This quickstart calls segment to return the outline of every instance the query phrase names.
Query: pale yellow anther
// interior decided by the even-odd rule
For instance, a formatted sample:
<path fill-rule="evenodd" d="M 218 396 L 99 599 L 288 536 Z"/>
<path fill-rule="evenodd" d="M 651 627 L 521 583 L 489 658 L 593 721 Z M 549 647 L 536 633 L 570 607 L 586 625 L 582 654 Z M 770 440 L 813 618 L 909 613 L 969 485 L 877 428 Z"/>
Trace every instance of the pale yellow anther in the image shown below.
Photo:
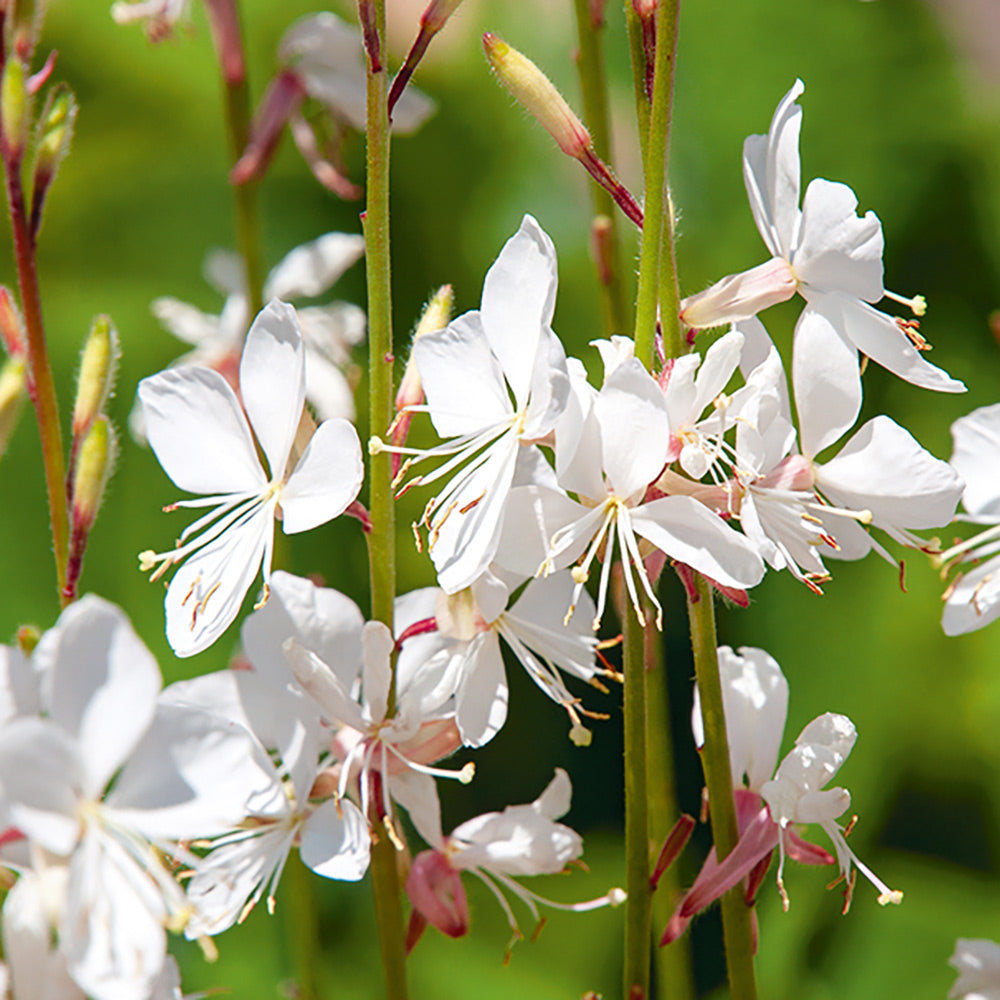
<path fill-rule="evenodd" d="M 385 450 L 384 442 L 377 436 L 373 436 L 369 438 L 368 449 L 369 455 L 374 456 L 383 453 Z"/>
<path fill-rule="evenodd" d="M 589 578 L 589 572 L 584 566 L 574 566 L 571 570 L 571 575 L 574 582 L 579 585 L 585 584 Z"/>

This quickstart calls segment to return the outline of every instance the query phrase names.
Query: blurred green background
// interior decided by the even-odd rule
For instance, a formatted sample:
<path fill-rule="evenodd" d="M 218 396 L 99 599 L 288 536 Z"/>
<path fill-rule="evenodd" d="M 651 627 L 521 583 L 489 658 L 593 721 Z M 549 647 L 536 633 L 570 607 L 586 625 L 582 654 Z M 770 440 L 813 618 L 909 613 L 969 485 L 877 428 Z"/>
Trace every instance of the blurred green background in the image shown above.
<path fill-rule="evenodd" d="M 1000 398 L 1000 353 L 986 319 L 1000 301 L 1000 87 L 965 57 L 953 1 L 933 9 L 915 0 L 758 0 L 752 3 L 695 0 L 683 4 L 671 179 L 679 211 L 681 286 L 688 293 L 765 258 L 743 192 L 739 154 L 745 134 L 765 131 L 775 105 L 797 76 L 804 78 L 803 174 L 846 181 L 885 224 L 887 286 L 903 294 L 924 293 L 931 307 L 921 329 L 935 346 L 932 360 L 969 384 L 966 397 L 926 394 L 871 366 L 866 375 L 865 416 L 887 411 L 938 456 L 949 457 L 951 420 Z M 954 977 L 945 963 L 957 936 L 1000 938 L 1000 678 L 997 628 L 947 641 L 939 628 L 941 583 L 920 554 L 909 554 L 904 594 L 894 568 L 879 561 L 839 566 L 824 598 L 815 597 L 786 574 L 770 574 L 747 609 L 722 615 L 722 642 L 765 646 L 782 664 L 792 687 L 785 750 L 806 721 L 829 709 L 851 716 L 861 736 L 841 777 L 861 818 L 851 844 L 881 877 L 907 894 L 903 906 L 883 911 L 860 879 L 852 912 L 841 918 L 839 894 L 825 892 L 826 872 L 793 868 L 787 878 L 793 908 L 783 915 L 771 878 L 761 887 L 759 976 L 762 998 L 944 997 Z M 59 49 L 56 78 L 69 81 L 82 104 L 74 148 L 51 193 L 40 249 L 42 289 L 58 392 L 67 411 L 79 347 L 94 313 L 109 312 L 122 334 L 123 358 L 112 412 L 121 432 L 121 457 L 87 555 L 82 587 L 123 604 L 169 680 L 224 666 L 237 641 L 236 628 L 205 655 L 179 662 L 163 639 L 161 591 L 137 571 L 137 552 L 168 547 L 184 522 L 159 511 L 177 495 L 152 455 L 132 442 L 125 427 L 136 384 L 184 350 L 150 317 L 149 301 L 167 293 L 214 312 L 221 304 L 199 274 L 206 249 L 231 245 L 232 215 L 218 78 L 202 10 L 196 6 L 192 31 L 153 48 L 139 29 L 113 25 L 104 2 L 52 0 L 42 48 Z M 561 282 L 555 324 L 569 351 L 594 363 L 588 341 L 602 334 L 588 250 L 589 181 L 489 77 L 478 36 L 490 29 L 535 59 L 578 107 L 570 0 L 496 3 L 467 0 L 433 46 L 415 81 L 438 101 L 438 113 L 418 135 L 393 146 L 394 311 L 399 353 L 428 293 L 444 281 L 455 285 L 457 311 L 477 307 L 484 272 L 526 211 L 536 216 L 558 246 Z M 477 758 L 478 776 L 470 788 L 445 789 L 445 829 L 481 811 L 535 798 L 559 764 L 573 775 L 576 802 L 568 820 L 585 834 L 590 872 L 531 886 L 566 901 L 597 896 L 624 879 L 616 844 L 621 821 L 620 706 L 612 695 L 605 706 L 612 716 L 585 751 L 569 744 L 565 717 L 513 667 L 510 722 Z M 410 961 L 414 997 L 579 997 L 587 989 L 618 996 L 621 912 L 554 913 L 539 942 L 518 945 L 509 968 L 501 966 L 507 934 L 500 911 L 479 884 L 469 886 L 473 933 L 458 943 L 430 931 Z M 0 637 L 27 621 L 50 626 L 57 613 L 37 432 L 27 411 L 0 466 Z M 209 967 L 193 946 L 179 945 L 186 991 L 224 985 L 237 997 L 273 998 L 292 974 L 289 911 L 261 912 L 218 940 L 221 960 Z M 330 230 L 358 232 L 358 208 L 322 191 L 286 141 L 262 191 L 263 237 L 269 266 L 296 245 Z M 323 996 L 377 997 L 381 989 L 369 888 L 323 882 L 315 887 L 322 918 Z M 344 518 L 286 546 L 290 569 L 323 577 L 365 605 L 366 562 L 359 526 Z M 668 665 L 682 808 L 697 813 L 701 778 L 689 735 L 690 667 L 679 586 L 666 580 Z M 606 37 L 616 134 L 615 168 L 633 190 L 640 188 L 622 10 L 612 3 Z M 316 8 L 303 0 L 243 0 L 252 85 L 257 98 L 274 68 L 274 45 L 291 20 Z M 708 916 L 675 949 L 693 948 L 698 989 L 707 996 L 724 980 L 717 917 Z M 408 524 L 424 497 L 400 510 L 400 589 L 431 584 L 430 568 L 412 552 Z M 423 3 L 389 1 L 391 42 L 398 60 L 410 42 Z M 797 304 L 763 317 L 787 354 Z M 360 264 L 339 283 L 335 297 L 365 304 Z M 708 844 L 702 833 L 682 860 L 683 878 L 692 879 Z M 0 251 L 0 281 L 14 285 L 7 243 Z M 363 147 L 348 150 L 353 176 L 362 177 Z M 1000 19 L 994 3 L 983 0 L 987 18 Z"/>

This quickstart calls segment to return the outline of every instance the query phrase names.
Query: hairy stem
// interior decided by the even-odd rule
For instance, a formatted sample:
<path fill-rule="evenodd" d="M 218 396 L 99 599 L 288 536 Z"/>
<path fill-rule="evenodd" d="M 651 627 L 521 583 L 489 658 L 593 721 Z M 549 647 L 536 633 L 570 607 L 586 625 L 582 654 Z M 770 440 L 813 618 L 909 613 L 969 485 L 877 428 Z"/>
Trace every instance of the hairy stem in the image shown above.
<path fill-rule="evenodd" d="M 3 161 L 8 205 L 18 277 L 19 292 L 26 330 L 29 392 L 35 411 L 39 431 L 47 494 L 58 591 L 61 604 L 65 608 L 71 598 L 65 593 L 69 534 L 64 458 L 57 401 L 44 330 L 38 274 L 35 240 L 30 230 L 21 177 L 21 155 L 9 155 L 5 147 Z"/>
<path fill-rule="evenodd" d="M 717 640 L 712 589 L 702 576 L 695 574 L 695 596 L 687 600 L 695 670 L 699 692 L 705 739 L 701 757 L 709 799 L 712 834 L 717 856 L 722 861 L 737 844 L 738 833 L 717 655 Z M 727 969 L 732 1000 L 756 1000 L 751 911 L 743 899 L 742 887 L 738 885 L 722 897 L 722 913 Z"/>
<path fill-rule="evenodd" d="M 388 79 L 382 50 L 385 36 L 385 0 L 360 0 L 361 23 L 366 26 L 365 40 L 368 54 L 366 179 L 367 197 L 364 227 L 366 245 L 369 337 L 369 412 L 371 433 L 384 433 L 391 423 L 393 412 L 393 343 L 392 339 L 389 207 L 389 176 L 390 148 L 387 106 Z M 405 937 L 396 850 L 383 823 L 377 823 L 373 832 L 376 840 L 370 860 L 387 999 L 405 1000 L 407 993 L 405 962 Z M 370 457 L 370 513 L 372 529 L 368 536 L 371 590 L 371 617 L 392 629 L 395 588 L 395 527 L 390 454 L 384 453 Z M 394 713 L 396 694 L 395 664 L 387 713 Z"/>
<path fill-rule="evenodd" d="M 602 27 L 593 21 L 590 0 L 574 0 L 578 39 L 577 67 L 582 95 L 585 121 L 592 140 L 593 148 L 601 161 L 612 162 L 606 79 L 603 54 Z M 617 216 L 611 194 L 597 184 L 591 187 L 595 214 L 601 219 L 603 244 L 595 251 L 607 266 L 598 265 L 605 330 L 608 336 L 623 333 L 627 327 L 627 304 Z"/>

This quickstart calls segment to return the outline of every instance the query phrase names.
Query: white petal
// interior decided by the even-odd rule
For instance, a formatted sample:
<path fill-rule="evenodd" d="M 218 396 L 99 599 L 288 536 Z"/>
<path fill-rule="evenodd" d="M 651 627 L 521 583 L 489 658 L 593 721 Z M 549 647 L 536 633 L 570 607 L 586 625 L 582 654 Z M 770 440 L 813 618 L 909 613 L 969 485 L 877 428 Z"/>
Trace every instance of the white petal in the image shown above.
<path fill-rule="evenodd" d="M 445 329 L 424 335 L 414 342 L 412 356 L 418 368 L 432 422 L 440 437 L 451 437 L 472 433 L 503 422 L 514 415 L 499 362 L 491 350 L 482 326 L 479 313 L 471 312 L 458 317 Z"/>
<path fill-rule="evenodd" d="M 525 424 L 522 434 L 525 439 L 532 440 L 545 437 L 552 429 L 567 406 L 570 394 L 570 378 L 564 349 L 558 337 L 547 327 L 541 334 L 530 386 L 530 401 L 525 414 Z"/>
<path fill-rule="evenodd" d="M 233 391 L 221 375 L 207 368 L 185 367 L 164 371 L 140 382 L 138 389 L 147 439 L 165 472 L 180 489 L 197 494 L 221 494 L 258 491 L 266 482 L 243 411 Z"/>
<path fill-rule="evenodd" d="M 177 339 L 197 347 L 213 345 L 219 340 L 219 316 L 206 314 L 194 306 L 171 297 L 162 297 L 154 300 L 151 305 L 151 311 L 157 320 Z"/>
<path fill-rule="evenodd" d="M 285 653 L 297 681 L 319 705 L 328 721 L 342 724 L 362 732 L 367 728 L 367 724 L 359 706 L 351 697 L 334 672 L 318 657 L 292 637 L 285 643 Z"/>
<path fill-rule="evenodd" d="M 271 479 L 281 479 L 301 416 L 305 390 L 305 353 L 295 311 L 290 305 L 274 299 L 259 313 L 249 331 L 240 366 L 240 389 L 244 407 L 257 438 L 267 458 Z"/>
<path fill-rule="evenodd" d="M 216 248 L 206 254 L 202 268 L 203 277 L 214 289 L 227 298 L 233 295 L 246 296 L 245 264 L 241 256 L 234 251 Z"/>
<path fill-rule="evenodd" d="M 757 228 L 774 256 L 790 260 L 799 211 L 800 164 L 798 146 L 801 127 L 802 110 L 794 103 L 805 90 L 801 80 L 796 80 L 789 92 L 783 97 L 775 112 L 767 136 L 752 135 L 744 142 L 743 157 L 744 181 Z"/>
<path fill-rule="evenodd" d="M 696 395 L 692 409 L 696 418 L 724 390 L 740 361 L 745 338 L 737 329 L 732 329 L 709 347 L 699 370 L 696 381 Z"/>
<path fill-rule="evenodd" d="M 811 458 L 841 437 L 857 418 L 861 408 L 862 394 L 861 378 L 856 349 L 827 312 L 809 305 L 802 313 L 796 326 L 793 353 L 793 384 L 799 420 L 801 446 L 806 457 Z"/>
<path fill-rule="evenodd" d="M 943 615 L 942 626 L 946 635 L 953 636 L 967 633 L 985 627 L 1000 617 L 1000 557 L 995 557 L 970 570 L 961 577 L 948 596 Z"/>
<path fill-rule="evenodd" d="M 557 284 L 556 254 L 551 240 L 531 215 L 525 215 L 517 233 L 509 239 L 488 272 L 484 282 L 481 307 L 482 324 L 492 351 L 498 359 L 519 407 L 526 403 L 540 337 L 551 322 L 554 310 Z"/>
<path fill-rule="evenodd" d="M 603 469 L 615 492 L 622 499 L 628 498 L 654 480 L 663 469 L 669 449 L 670 427 L 662 391 L 636 358 L 619 366 L 608 378 L 594 403 L 594 411 L 601 428 Z"/>
<path fill-rule="evenodd" d="M 390 659 L 395 643 L 391 632 L 383 622 L 372 621 L 365 624 L 362 636 L 363 650 L 363 685 L 364 699 L 370 719 L 375 722 L 385 719 L 387 712 L 389 691 L 392 674 Z"/>
<path fill-rule="evenodd" d="M 49 717 L 76 738 L 87 775 L 85 794 L 96 798 L 133 749 L 151 722 L 162 681 L 156 661 L 136 634 L 124 613 L 116 606 L 94 595 L 87 595 L 64 611 L 54 628 L 46 636 L 42 657 L 48 664 L 45 680 Z"/>
<path fill-rule="evenodd" d="M 18 715 L 34 715 L 40 712 L 39 676 L 31 661 L 16 647 L 0 646 L 0 726 Z"/>
<path fill-rule="evenodd" d="M 857 198 L 847 185 L 816 178 L 809 184 L 804 198 L 798 244 L 791 262 L 797 277 L 806 284 L 823 290 L 840 291 L 869 302 L 876 302 L 883 297 L 882 277 L 883 238 L 881 224 L 876 215 L 870 211 L 863 217 L 856 216 Z"/>
<path fill-rule="evenodd" d="M 496 554 L 496 562 L 502 567 L 523 577 L 533 577 L 549 553 L 553 535 L 578 523 L 582 525 L 575 545 L 560 546 L 560 557 L 556 562 L 556 568 L 569 564 L 581 554 L 597 529 L 603 516 L 603 509 L 586 507 L 569 498 L 565 493 L 543 487 L 528 486 L 512 490 L 509 496 L 499 545 Z"/>
<path fill-rule="evenodd" d="M 273 504 L 260 506 L 242 520 L 231 526 L 211 542 L 189 556 L 170 580 L 165 599 L 167 641 L 178 656 L 187 657 L 207 649 L 223 634 L 238 614 L 244 598 L 259 570 L 267 547 L 273 534 Z"/>
<path fill-rule="evenodd" d="M 951 464 L 965 481 L 963 505 L 970 514 L 984 516 L 1000 515 L 1000 423 L 1000 403 L 978 409 L 954 422 L 951 428 L 954 446 Z"/>
<path fill-rule="evenodd" d="M 354 388 L 340 369 L 324 356 L 310 349 L 307 342 L 306 357 L 306 397 L 320 421 L 338 418 L 353 421 L 357 413 L 354 397 Z"/>
<path fill-rule="evenodd" d="M 358 808 L 349 800 L 343 799 L 338 802 L 331 799 L 319 806 L 310 816 L 302 827 L 299 849 L 302 862 L 312 870 L 323 877 L 356 882 L 363 877 L 369 866 L 371 836 L 366 821 Z"/>
<path fill-rule="evenodd" d="M 645 537 L 670 557 L 685 563 L 720 584 L 741 589 L 754 586 L 764 577 L 764 566 L 756 550 L 744 536 L 727 527 L 719 516 L 691 497 L 683 496 L 671 496 L 655 500 L 631 511 L 630 516 L 635 533 Z"/>
<path fill-rule="evenodd" d="M 352 265 L 363 255 L 365 247 L 364 239 L 361 235 L 332 232 L 297 247 L 291 251 L 269 274 L 264 293 L 266 300 L 275 297 L 286 301 L 302 297 L 311 298 L 321 295 L 335 283 L 348 267 Z"/>
<path fill-rule="evenodd" d="M 481 633 L 470 645 L 464 669 L 465 673 L 456 696 L 456 719 L 464 744 L 471 747 L 480 747 L 493 738 L 505 722 L 509 697 L 504 667 L 496 632 Z"/>
<path fill-rule="evenodd" d="M 353 425 L 344 419 L 326 420 L 318 427 L 280 494 L 280 503 L 283 514 L 282 526 L 286 535 L 309 530 L 340 515 L 357 496 L 364 478 L 364 469 L 359 438 Z"/>
<path fill-rule="evenodd" d="M 420 836 L 432 847 L 441 848 L 444 841 L 441 826 L 439 797 L 434 779 L 428 775 L 408 769 L 399 774 L 393 775 L 389 778 L 389 785 L 392 798 L 405 808 Z"/>
<path fill-rule="evenodd" d="M 555 821 L 570 810 L 572 790 L 568 774 L 561 768 L 556 768 L 553 779 L 532 805 L 539 814 Z"/>

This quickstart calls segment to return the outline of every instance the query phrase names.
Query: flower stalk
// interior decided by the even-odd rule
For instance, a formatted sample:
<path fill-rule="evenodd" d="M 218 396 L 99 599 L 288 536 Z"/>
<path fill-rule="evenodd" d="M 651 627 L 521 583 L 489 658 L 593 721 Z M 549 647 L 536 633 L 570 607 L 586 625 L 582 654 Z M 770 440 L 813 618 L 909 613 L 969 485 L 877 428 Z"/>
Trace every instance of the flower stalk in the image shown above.
<path fill-rule="evenodd" d="M 389 204 L 390 133 L 387 107 L 388 77 L 382 49 L 385 35 L 385 0 L 359 0 L 359 13 L 368 49 L 366 178 L 367 200 L 364 220 L 369 336 L 369 415 L 371 431 L 378 433 L 391 425 L 393 414 L 393 347 L 391 317 L 391 282 Z M 405 937 L 396 849 L 383 821 L 374 818 L 371 870 L 387 1000 L 405 1000 L 407 993 L 405 962 Z M 372 529 L 368 536 L 371 590 L 371 618 L 393 629 L 393 605 L 395 594 L 395 527 L 391 456 L 387 452 L 370 456 L 370 512 Z M 396 694 L 394 657 L 388 703 L 388 714 L 395 712 Z"/>
<path fill-rule="evenodd" d="M 721 860 L 725 859 L 737 844 L 738 831 L 718 663 L 716 626 L 711 586 L 703 576 L 695 574 L 694 593 L 687 598 L 695 672 L 699 692 L 705 739 L 701 757 L 708 792 L 712 834 L 717 856 Z M 756 1000 L 751 913 L 739 885 L 722 897 L 722 913 L 727 970 L 732 1000 Z"/>
<path fill-rule="evenodd" d="M 65 593 L 69 527 L 65 482 L 65 466 L 57 400 L 44 329 L 37 265 L 37 245 L 31 227 L 22 181 L 24 144 L 16 133 L 22 128 L 17 121 L 16 106 L 28 101 L 22 85 L 19 103 L 16 82 L 8 82 L 25 70 L 16 55 L 9 55 L 5 66 L 3 132 L 0 142 L 21 305 L 23 311 L 28 367 L 27 385 L 38 423 L 48 502 L 58 590 L 62 607 L 68 602 Z M 24 129 L 30 113 L 25 105 L 23 111 Z"/>

